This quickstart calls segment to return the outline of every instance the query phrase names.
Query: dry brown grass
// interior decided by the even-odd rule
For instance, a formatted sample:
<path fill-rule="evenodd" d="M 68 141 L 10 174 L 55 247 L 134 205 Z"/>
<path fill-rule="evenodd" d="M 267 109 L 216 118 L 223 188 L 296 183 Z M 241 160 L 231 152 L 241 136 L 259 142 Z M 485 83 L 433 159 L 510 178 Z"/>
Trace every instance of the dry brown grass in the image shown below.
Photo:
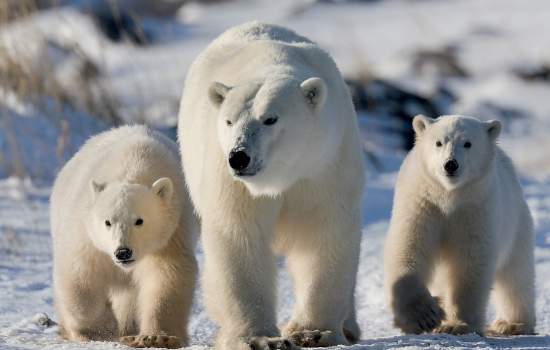
<path fill-rule="evenodd" d="M 0 127 L 8 148 L 7 154 L 0 156 L 0 166 L 8 170 L 12 175 L 22 178 L 28 175 L 23 163 L 16 133 L 13 114 L 5 104 L 7 96 L 15 97 L 20 103 L 31 106 L 49 119 L 59 129 L 56 152 L 61 164 L 65 148 L 72 131 L 68 122 L 69 113 L 82 112 L 102 120 L 109 125 L 118 125 L 124 123 L 119 111 L 120 104 L 110 89 L 107 80 L 103 79 L 101 67 L 76 44 L 59 44 L 46 37 L 36 28 L 36 35 L 16 39 L 32 41 L 39 49 L 30 56 L 24 46 L 18 50 L 0 36 L 0 118 Z M 39 0 L 0 0 L 0 31 L 4 30 L 6 26 L 29 17 L 42 6 Z M 47 52 L 53 48 L 67 55 L 75 65 L 75 73 L 62 82 L 56 73 L 55 63 Z"/>
<path fill-rule="evenodd" d="M 58 44 L 48 39 L 36 29 L 37 34 L 35 38 L 21 38 L 21 40 L 37 40 L 41 50 L 36 54 L 41 57 L 30 58 L 10 47 L 0 40 L 0 88 L 12 93 L 24 102 L 28 102 L 44 111 L 44 99 L 47 98 L 49 103 L 53 102 L 56 114 L 60 113 L 67 107 L 95 116 L 111 124 L 120 124 L 122 119 L 118 111 L 118 102 L 106 85 L 101 80 L 101 68 L 75 43 L 70 46 Z M 31 15 L 38 9 L 46 5 L 46 1 L 42 0 L 2 0 L 0 4 L 0 29 L 9 22 L 21 20 Z M 74 77 L 74 83 L 69 87 L 62 84 L 55 74 L 55 62 L 52 62 L 47 52 L 49 46 L 58 49 L 75 58 L 78 62 L 77 73 Z"/>
<path fill-rule="evenodd" d="M 18 20 L 27 17 L 31 15 L 38 10 L 50 7 L 58 6 L 61 0 L 0 0 L 0 23 L 6 23 L 13 20 Z"/>
<path fill-rule="evenodd" d="M 20 19 L 26 17 L 30 15 L 37 10 L 37 2 L 34 0 L 4 0 L 0 2 L 0 23 L 3 24 L 11 21 Z"/>
<path fill-rule="evenodd" d="M 22 101 L 38 104 L 40 96 L 48 96 L 62 104 L 67 103 L 69 99 L 64 92 L 62 88 L 53 75 L 45 74 L 44 71 L 39 71 L 19 58 L 10 53 L 4 46 L 0 45 L 0 86 L 8 91 L 13 93 Z M 47 61 L 42 63 L 43 67 L 46 71 L 51 68 Z"/>
<path fill-rule="evenodd" d="M 21 101 L 30 103 L 46 114 L 52 113 L 51 105 L 53 101 L 53 112 L 58 116 L 68 107 L 74 110 L 85 112 L 116 126 L 123 122 L 118 110 L 118 102 L 111 92 L 100 79 L 101 71 L 97 65 L 78 48 L 69 48 L 71 55 L 76 55 L 78 62 L 77 73 L 71 86 L 66 86 L 61 83 L 55 74 L 54 63 L 48 60 L 47 55 L 41 55 L 39 64 L 27 61 L 24 57 L 15 55 L 0 44 L 0 87 L 6 91 L 13 93 Z M 50 45 L 45 41 L 43 45 Z"/>

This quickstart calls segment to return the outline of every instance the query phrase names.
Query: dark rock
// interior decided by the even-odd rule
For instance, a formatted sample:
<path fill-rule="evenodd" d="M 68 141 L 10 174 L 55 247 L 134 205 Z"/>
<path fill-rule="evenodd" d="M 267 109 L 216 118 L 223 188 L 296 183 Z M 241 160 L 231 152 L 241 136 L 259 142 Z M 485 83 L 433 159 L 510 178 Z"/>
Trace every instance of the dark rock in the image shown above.
<path fill-rule="evenodd" d="M 403 139 L 403 147 L 408 150 L 413 147 L 415 138 L 411 123 L 413 117 L 419 114 L 423 114 L 430 117 L 436 117 L 446 113 L 450 105 L 455 99 L 453 93 L 444 86 L 440 86 L 436 92 L 430 96 L 423 96 L 417 93 L 405 89 L 394 83 L 381 79 L 371 79 L 367 81 L 351 80 L 347 80 L 355 107 L 358 112 L 365 112 L 369 117 L 385 119 L 392 122 L 391 125 L 385 128 L 384 132 L 397 133 Z"/>
<path fill-rule="evenodd" d="M 545 63 L 535 66 L 530 66 L 519 68 L 514 71 L 517 76 L 526 81 L 535 81 L 550 82 L 550 63 Z"/>
<path fill-rule="evenodd" d="M 34 320 L 35 323 L 40 326 L 47 328 L 57 325 L 57 323 L 50 318 L 47 314 L 43 313 L 35 315 Z"/>
<path fill-rule="evenodd" d="M 475 114 L 485 120 L 493 119 L 497 119 L 501 121 L 503 125 L 503 129 L 507 132 L 510 128 L 510 125 L 515 121 L 522 119 L 528 118 L 530 116 L 529 112 L 515 107 L 502 105 L 491 101 L 484 101 L 477 105 L 475 110 Z"/>
<path fill-rule="evenodd" d="M 115 13 L 110 11 L 108 12 L 100 12 L 94 14 L 94 19 L 98 27 L 105 36 L 112 41 L 117 42 L 126 39 L 138 45 L 143 45 L 151 41 L 151 37 L 146 32 L 136 17 L 124 12 Z"/>
<path fill-rule="evenodd" d="M 423 74 L 427 71 L 432 70 L 442 77 L 455 77 L 464 78 L 469 77 L 469 73 L 467 71 L 460 63 L 457 56 L 458 51 L 458 47 L 454 45 L 448 45 L 441 49 L 437 50 L 424 49 L 416 51 L 413 56 L 412 69 L 418 74 Z"/>

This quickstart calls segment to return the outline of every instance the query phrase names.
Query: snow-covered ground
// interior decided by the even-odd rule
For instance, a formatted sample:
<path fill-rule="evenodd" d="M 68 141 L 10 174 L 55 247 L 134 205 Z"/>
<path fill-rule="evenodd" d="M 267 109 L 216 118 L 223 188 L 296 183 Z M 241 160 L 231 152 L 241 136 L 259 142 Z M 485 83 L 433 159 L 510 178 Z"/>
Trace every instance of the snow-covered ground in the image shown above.
<path fill-rule="evenodd" d="M 0 181 L 0 349 L 72 349 L 76 348 L 107 349 L 123 348 L 121 344 L 99 342 L 79 344 L 62 341 L 56 333 L 56 328 L 43 325 L 43 312 L 55 319 L 52 301 L 51 269 L 52 265 L 48 221 L 48 203 L 49 187 L 35 187 L 30 183 L 12 179 Z M 536 250 L 538 335 L 507 338 L 485 338 L 475 335 L 458 336 L 442 335 L 401 335 L 392 325 L 391 316 L 384 306 L 382 287 L 382 247 L 390 213 L 395 173 L 372 176 L 365 192 L 365 208 L 362 250 L 356 295 L 359 322 L 363 332 L 363 340 L 348 349 L 427 348 L 437 349 L 446 347 L 483 349 L 487 348 L 550 349 L 550 294 L 550 183 L 526 181 L 523 186 L 537 224 L 537 246 Z M 207 349 L 213 338 L 215 329 L 205 313 L 198 290 L 190 326 L 192 349 Z M 282 268 L 279 280 L 279 312 L 280 322 L 288 319 L 293 301 L 291 280 Z M 199 252 L 199 261 L 203 257 Z"/>
<path fill-rule="evenodd" d="M 364 340 L 348 349 L 421 348 L 489 348 L 550 349 L 550 270 L 550 82 L 526 82 L 513 73 L 516 69 L 550 61 L 550 3 L 546 0 L 461 0 L 417 1 L 391 0 L 370 4 L 355 2 L 337 5 L 323 2 L 313 5 L 313 1 L 239 1 L 206 6 L 192 3 L 181 10 L 175 20 L 157 25 L 156 31 L 164 33 L 158 42 L 146 47 L 111 43 L 100 34 L 88 17 L 73 9 L 45 11 L 2 29 L 0 36 L 12 50 L 23 52 L 39 62 L 48 53 L 33 41 L 36 35 L 58 42 L 75 44 L 105 70 L 103 80 L 120 102 L 123 115 L 128 121 L 143 120 L 157 126 L 173 126 L 176 120 L 178 101 L 187 67 L 199 51 L 225 28 L 254 18 L 286 25 L 317 41 L 331 53 L 347 77 L 355 77 L 368 73 L 393 81 L 411 90 L 429 96 L 441 82 L 457 96 L 447 111 L 472 114 L 484 118 L 500 118 L 506 125 L 500 144 L 511 155 L 519 170 L 527 199 L 536 222 L 537 242 L 536 254 L 538 335 L 498 339 L 469 335 L 460 337 L 441 335 L 403 336 L 392 325 L 391 316 L 384 307 L 382 289 L 381 252 L 390 214 L 396 170 L 404 155 L 379 125 L 386 123 L 361 113 L 360 122 L 365 139 L 382 165 L 383 172 L 369 164 L 365 201 L 363 238 L 356 303 Z M 52 302 L 51 261 L 48 215 L 51 176 L 86 137 L 106 126 L 88 115 L 72 113 L 64 131 L 40 112 L 0 90 L 0 102 L 10 113 L 0 115 L 0 177 L 10 172 L 1 163 L 14 157 L 13 145 L 18 144 L 16 155 L 32 180 L 0 179 L 0 349 L 120 349 L 125 347 L 115 343 L 75 344 L 61 341 L 55 328 L 44 325 L 44 312 L 55 320 Z M 456 45 L 458 60 L 470 74 L 467 78 L 441 77 L 434 72 L 415 73 L 411 67 L 415 50 L 438 50 L 447 45 Z M 198 290 L 190 326 L 193 349 L 207 349 L 216 330 L 204 311 Z M 281 323 L 288 319 L 293 301 L 291 282 L 280 261 L 279 314 Z M 58 79 L 71 81 L 72 57 L 56 58 Z M 492 105 L 517 112 L 514 117 L 496 113 Z M 59 155 L 59 142 L 66 144 Z M 198 258 L 203 259 L 199 247 Z"/>

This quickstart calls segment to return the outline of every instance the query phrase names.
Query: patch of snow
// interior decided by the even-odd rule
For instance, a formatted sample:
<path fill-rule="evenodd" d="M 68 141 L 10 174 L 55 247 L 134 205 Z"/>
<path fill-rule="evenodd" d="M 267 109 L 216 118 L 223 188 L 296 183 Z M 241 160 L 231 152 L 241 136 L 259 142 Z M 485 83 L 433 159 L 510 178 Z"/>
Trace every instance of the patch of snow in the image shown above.
<path fill-rule="evenodd" d="M 402 335 L 392 325 L 392 316 L 384 306 L 382 268 L 381 270 L 383 244 L 391 209 L 395 172 L 371 176 L 365 192 L 364 224 L 361 257 L 356 294 L 359 323 L 363 331 L 362 342 L 347 349 L 384 349 L 389 348 L 410 349 L 425 348 L 438 349 L 450 347 L 458 349 L 515 348 L 519 349 L 550 348 L 550 321 L 550 182 L 543 183 L 530 180 L 524 182 L 526 197 L 535 217 L 537 236 L 536 260 L 537 280 L 537 332 L 542 335 L 504 338 L 486 338 L 475 335 L 458 336 L 444 335 Z M 48 221 L 48 205 L 49 187 L 35 186 L 29 181 L 7 179 L 0 181 L 0 298 L 0 348 L 13 349 L 121 349 L 126 347 L 116 343 L 95 342 L 82 344 L 63 341 L 58 337 L 56 327 L 45 327 L 43 312 L 55 320 L 52 295 L 51 272 L 52 267 Z M 190 325 L 192 349 L 208 349 L 215 333 L 215 327 L 206 314 L 200 296 L 200 288 L 196 294 Z M 289 318 L 293 301 L 291 280 L 281 260 L 278 288 L 279 296 L 279 319 L 282 323 Z M 197 255 L 201 266 L 203 255 L 199 248 Z"/>

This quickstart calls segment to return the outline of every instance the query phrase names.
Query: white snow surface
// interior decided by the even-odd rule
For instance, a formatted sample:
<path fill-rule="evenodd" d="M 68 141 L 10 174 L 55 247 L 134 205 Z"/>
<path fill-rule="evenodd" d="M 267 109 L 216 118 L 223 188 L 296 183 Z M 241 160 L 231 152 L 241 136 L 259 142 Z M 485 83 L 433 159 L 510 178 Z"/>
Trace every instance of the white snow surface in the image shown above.
<path fill-rule="evenodd" d="M 537 243 L 536 251 L 538 335 L 503 338 L 486 338 L 476 335 L 455 336 L 447 335 L 402 335 L 392 325 L 392 319 L 384 304 L 382 281 L 382 248 L 390 214 L 395 173 L 387 173 L 370 177 L 365 193 L 364 225 L 360 264 L 356 294 L 359 323 L 363 332 L 362 341 L 346 349 L 406 349 L 425 348 L 484 349 L 489 348 L 546 349 L 550 348 L 550 298 L 550 183 L 527 181 L 523 184 L 528 201 L 536 221 Z M 126 347 L 116 343 L 97 342 L 85 343 L 70 343 L 59 338 L 56 326 L 48 327 L 41 325 L 45 313 L 55 320 L 53 307 L 51 273 L 52 263 L 48 218 L 48 206 L 49 186 L 35 186 L 31 182 L 11 178 L 0 181 L 0 349 L 120 349 Z M 208 349 L 215 333 L 215 326 L 209 321 L 202 305 L 199 288 L 196 293 L 195 303 L 190 323 L 191 349 Z M 279 322 L 288 321 L 293 301 L 291 280 L 284 269 L 284 262 L 280 261 L 280 270 L 278 287 L 279 295 Z M 200 247 L 197 252 L 199 261 L 203 261 Z"/>
<path fill-rule="evenodd" d="M 183 8 L 173 22 L 159 25 L 164 34 L 161 41 L 146 47 L 111 43 L 101 36 L 89 18 L 73 9 L 47 10 L 1 30 L 0 36 L 13 50 L 26 52 L 29 57 L 41 60 L 40 46 L 32 43 L 37 32 L 59 42 L 76 44 L 106 70 L 105 80 L 120 100 L 129 122 L 138 110 L 145 121 L 158 126 L 173 125 L 176 121 L 178 102 L 187 68 L 197 54 L 214 38 L 230 26 L 253 19 L 263 20 L 288 26 L 316 41 L 330 52 L 346 76 L 354 76 L 368 70 L 416 91 L 431 92 L 437 77 L 413 75 L 410 70 L 411 53 L 418 48 L 438 48 L 448 44 L 458 44 L 460 60 L 472 75 L 467 79 L 452 79 L 448 82 L 459 99 L 450 106 L 453 112 L 478 116 L 487 119 L 493 117 L 482 108 L 488 102 L 524 111 L 526 118 L 502 121 L 506 124 L 500 143 L 516 163 L 536 225 L 537 315 L 537 335 L 505 338 L 486 338 L 475 335 L 403 335 L 392 326 L 392 317 L 384 305 L 382 285 L 382 247 L 390 215 L 396 171 L 404 155 L 394 147 L 390 136 L 375 130 L 376 123 L 363 118 L 360 123 L 366 144 L 371 142 L 384 171 L 375 170 L 369 163 L 368 180 L 364 193 L 364 230 L 356 295 L 359 322 L 363 332 L 360 344 L 338 349 L 415 349 L 419 348 L 486 349 L 491 348 L 550 349 L 550 140 L 550 83 L 525 83 L 511 73 L 517 67 L 550 60 L 550 2 L 546 0 L 519 1 L 515 0 L 439 0 L 423 1 L 389 0 L 367 5 L 352 1 L 344 5 L 316 4 L 308 0 L 238 1 L 207 6 L 191 3 Z M 0 100 L 12 112 L 0 117 L 0 168 L 0 176 L 7 176 L 1 160 L 14 155 L 5 154 L 8 145 L 19 142 L 18 155 L 33 179 L 21 180 L 11 177 L 0 179 L 0 349 L 122 349 L 127 347 L 116 343 L 69 343 L 58 338 L 56 326 L 44 326 L 45 314 L 55 320 L 51 277 L 52 259 L 48 217 L 51 177 L 40 175 L 54 173 L 70 154 L 55 155 L 60 132 L 40 113 L 0 91 Z M 191 349 L 208 349 L 217 330 L 203 309 L 199 287 L 190 323 Z M 73 152 L 92 133 L 106 127 L 84 115 L 75 114 L 69 121 L 71 131 L 66 152 Z M 278 289 L 279 322 L 289 320 L 293 301 L 291 281 L 281 259 Z M 8 139 L 8 129 L 15 130 L 16 141 Z M 203 261 L 200 245 L 197 250 L 198 261 Z M 494 313 L 490 307 L 488 321 Z"/>

